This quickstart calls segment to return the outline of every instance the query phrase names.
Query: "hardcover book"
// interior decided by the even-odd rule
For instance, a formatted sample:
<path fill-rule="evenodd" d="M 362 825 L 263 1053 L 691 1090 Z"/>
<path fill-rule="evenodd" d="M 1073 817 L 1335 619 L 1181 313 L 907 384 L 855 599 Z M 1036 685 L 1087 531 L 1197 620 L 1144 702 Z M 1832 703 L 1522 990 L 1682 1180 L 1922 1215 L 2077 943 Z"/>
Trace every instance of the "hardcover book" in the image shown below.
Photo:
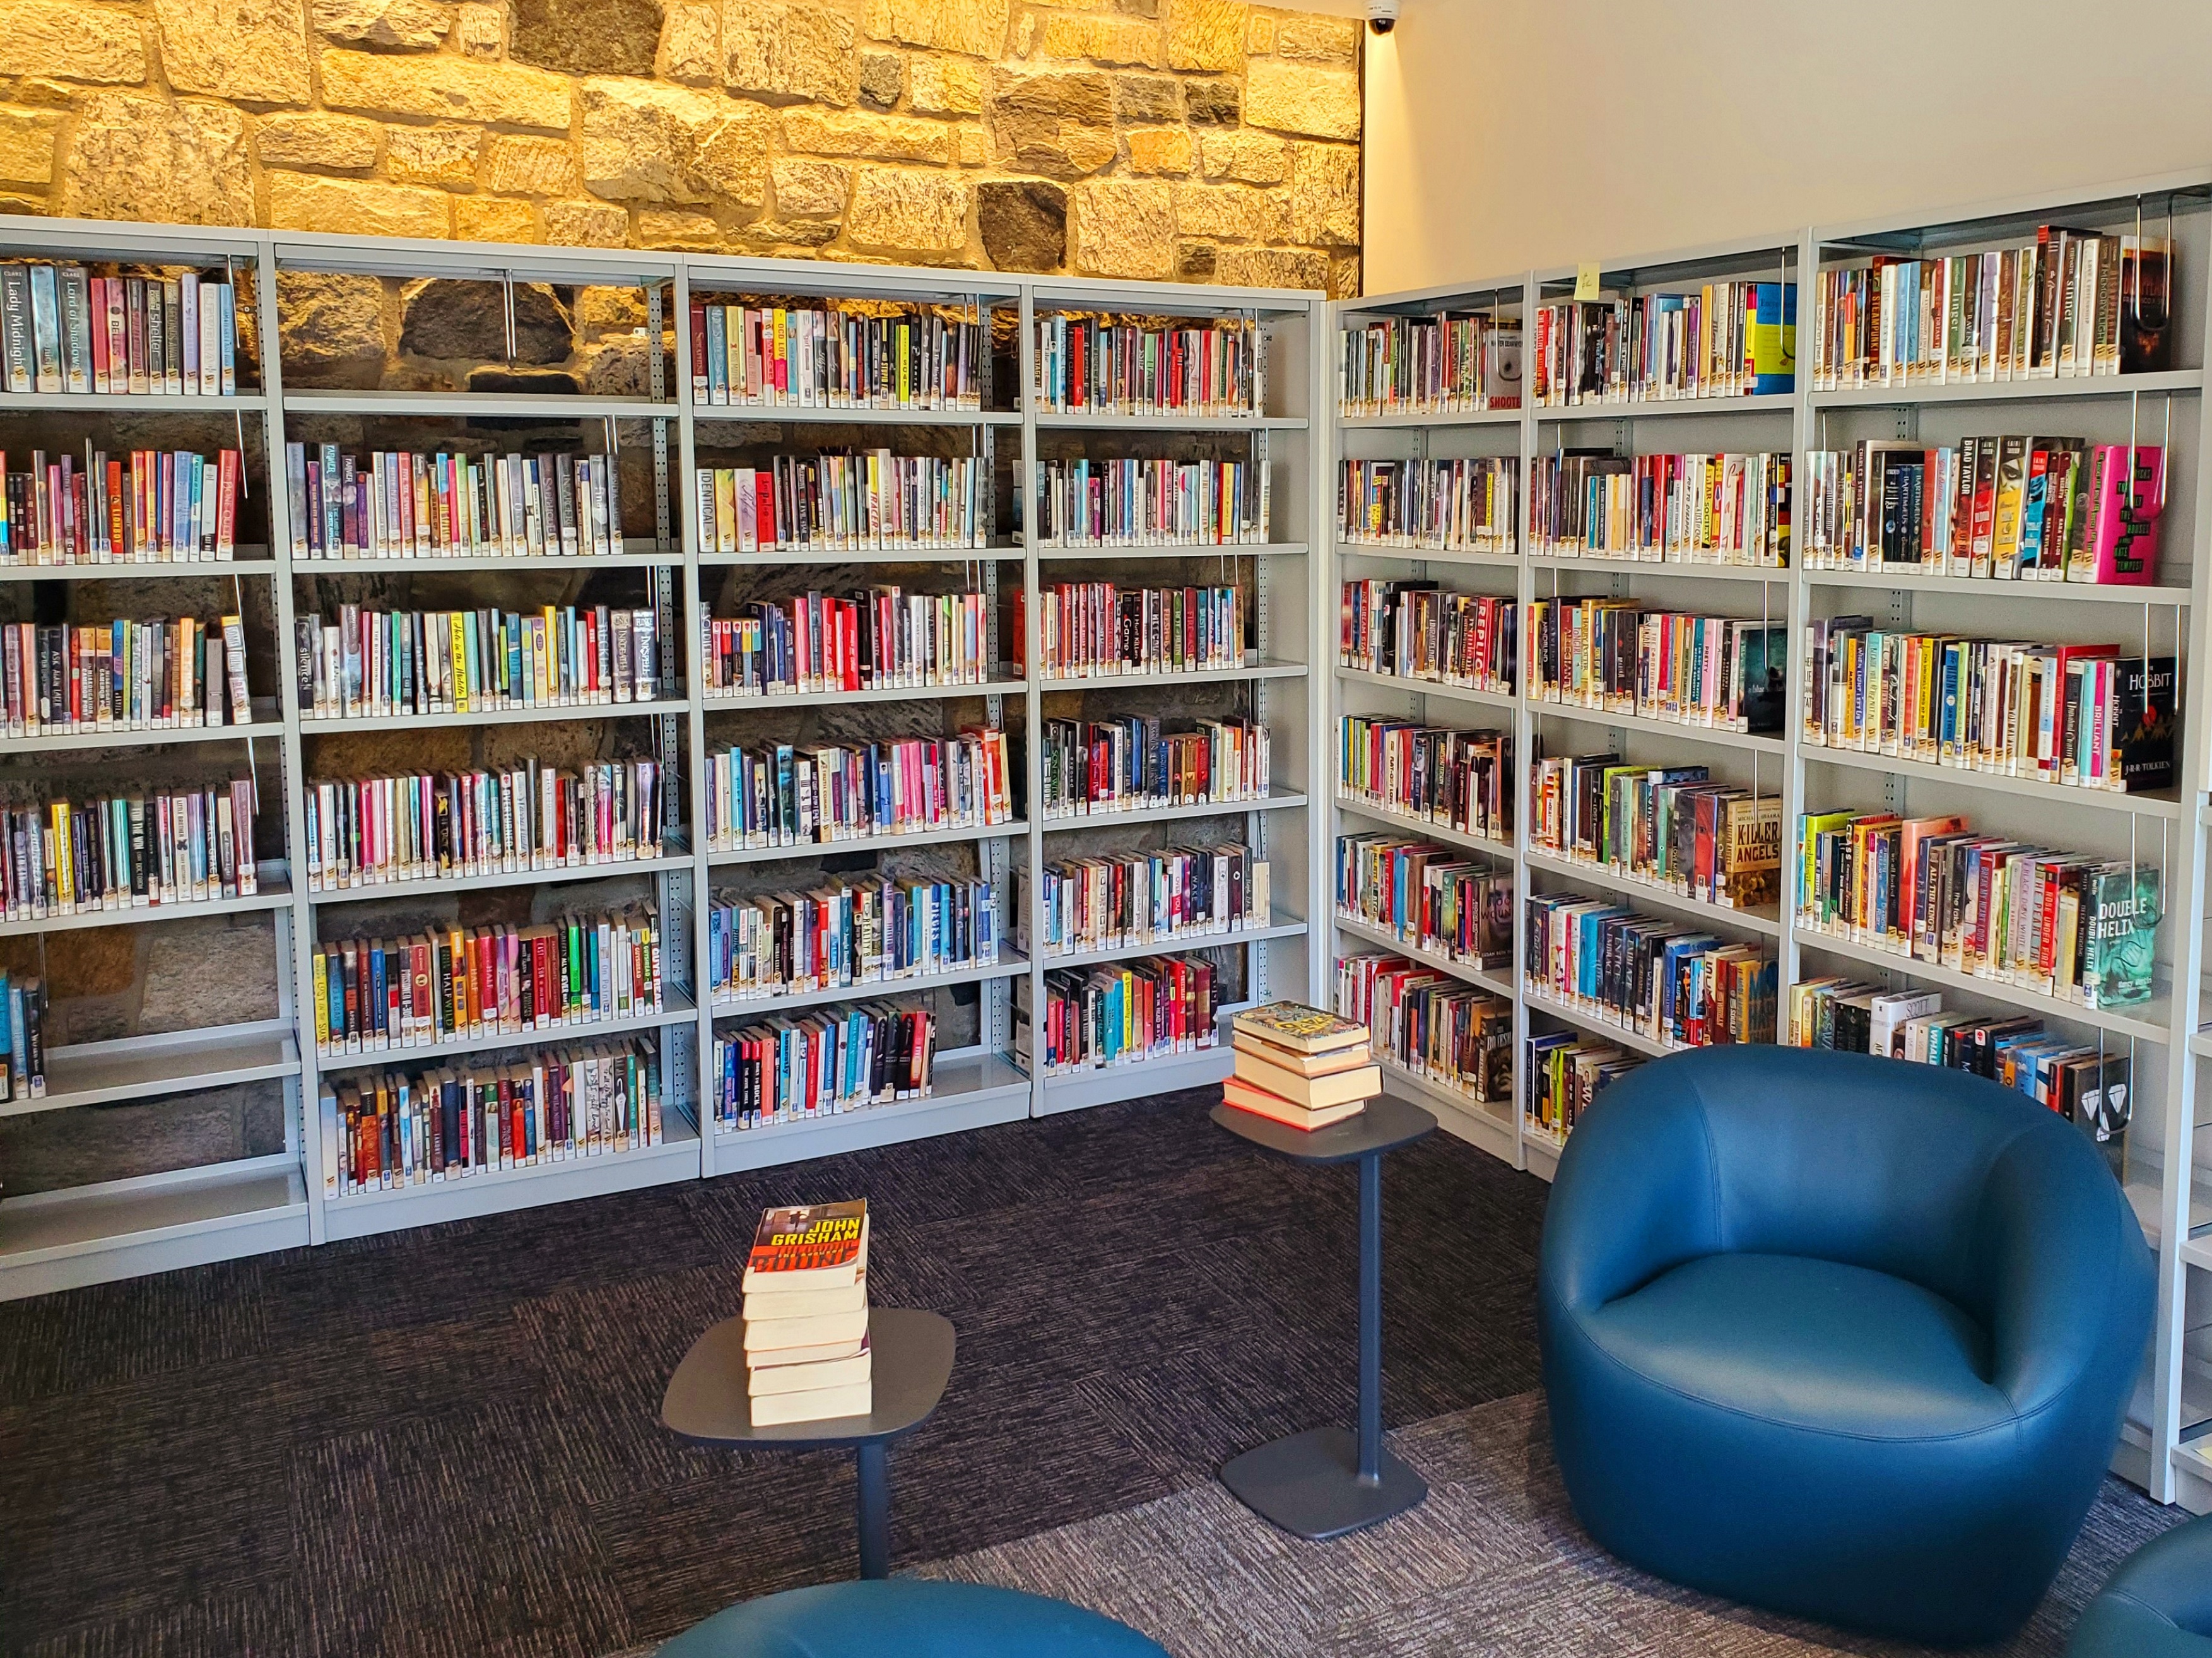
<path fill-rule="evenodd" d="M 1316 1008 L 1291 1002 L 1278 1002 L 1234 1015 L 1233 1030 L 1298 1054 L 1321 1054 L 1364 1045 L 1370 1037 L 1366 1026 Z"/>

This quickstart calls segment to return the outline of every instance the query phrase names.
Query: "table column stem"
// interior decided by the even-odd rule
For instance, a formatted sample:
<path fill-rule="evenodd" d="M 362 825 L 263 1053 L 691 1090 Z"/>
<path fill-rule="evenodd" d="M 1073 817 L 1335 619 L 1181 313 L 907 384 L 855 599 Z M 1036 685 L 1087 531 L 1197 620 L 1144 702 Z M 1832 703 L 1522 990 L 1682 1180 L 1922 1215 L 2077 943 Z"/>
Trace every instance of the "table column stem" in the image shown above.
<path fill-rule="evenodd" d="M 890 1575 L 890 1502 L 887 1446 L 880 1441 L 861 1442 L 856 1448 L 858 1475 L 857 1512 L 861 1578 L 883 1579 Z"/>
<path fill-rule="evenodd" d="M 1381 1322 L 1382 1274 L 1382 1153 L 1370 1152 L 1359 1157 L 1360 1203 L 1359 1288 L 1359 1368 L 1358 1479 L 1364 1485 L 1379 1483 L 1382 1431 Z"/>

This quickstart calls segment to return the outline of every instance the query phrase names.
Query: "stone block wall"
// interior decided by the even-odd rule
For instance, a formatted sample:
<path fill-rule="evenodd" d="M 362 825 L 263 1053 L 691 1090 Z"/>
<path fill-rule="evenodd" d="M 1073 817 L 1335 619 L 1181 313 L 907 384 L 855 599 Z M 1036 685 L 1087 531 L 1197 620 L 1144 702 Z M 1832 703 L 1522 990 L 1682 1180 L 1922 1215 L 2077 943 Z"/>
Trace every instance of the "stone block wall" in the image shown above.
<path fill-rule="evenodd" d="M 1359 26 L 1355 21 L 1225 0 L 0 0 L 0 211 L 509 241 L 658 247 L 1358 291 L 1360 230 Z"/>

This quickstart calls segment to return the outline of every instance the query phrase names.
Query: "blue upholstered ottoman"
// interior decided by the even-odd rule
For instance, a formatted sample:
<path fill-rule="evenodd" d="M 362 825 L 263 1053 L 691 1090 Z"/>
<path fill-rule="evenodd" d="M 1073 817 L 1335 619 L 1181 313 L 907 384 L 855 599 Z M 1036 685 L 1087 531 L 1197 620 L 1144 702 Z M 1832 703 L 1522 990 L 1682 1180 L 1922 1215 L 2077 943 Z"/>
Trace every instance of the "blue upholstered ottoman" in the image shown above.
<path fill-rule="evenodd" d="M 739 1604 L 703 1621 L 662 1646 L 656 1658 L 1170 1658 L 1163 1647 L 1115 1620 L 1054 1600 L 994 1586 L 891 1578 L 799 1588 Z"/>
<path fill-rule="evenodd" d="M 1615 1082 L 1589 1108 L 1565 1148 L 1546 1218 L 1538 1311 L 1555 1454 L 1577 1515 L 1611 1552 L 1658 1576 L 1739 1601 L 1844 1625 L 1946 1644 L 1996 1640 L 2027 1619 L 2065 1558 L 2106 1468 L 2150 1324 L 2154 1267 L 2136 1218 L 2095 1148 L 2076 1126 L 1992 1083 L 1954 1071 L 1829 1052 L 1746 1046 L 1669 1057 Z"/>
<path fill-rule="evenodd" d="M 2149 1543 L 2122 1564 L 2085 1612 L 2067 1649 L 2067 1658 L 2212 1658 L 2212 1515 L 2185 1523 Z"/>

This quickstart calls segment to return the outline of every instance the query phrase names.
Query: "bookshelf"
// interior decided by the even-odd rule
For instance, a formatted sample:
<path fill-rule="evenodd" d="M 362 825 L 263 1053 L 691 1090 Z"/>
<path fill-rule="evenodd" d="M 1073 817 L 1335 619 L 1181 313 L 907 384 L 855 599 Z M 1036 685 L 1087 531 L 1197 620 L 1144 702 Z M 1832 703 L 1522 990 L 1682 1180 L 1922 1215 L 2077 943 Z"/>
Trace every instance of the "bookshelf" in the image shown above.
<path fill-rule="evenodd" d="M 1763 945 L 1778 955 L 1785 1023 L 1790 987 L 1823 975 L 1943 993 L 1945 1011 L 2036 1015 L 2073 1042 L 2131 1057 L 2136 1102 L 2123 1179 L 2160 1258 L 2157 1338 L 2114 1467 L 2160 1499 L 2212 1510 L 2212 1140 L 2198 1133 L 2197 1067 L 2212 1056 L 2212 999 L 2206 988 L 2208 783 L 2212 707 L 2202 693 L 2212 463 L 2202 404 L 2212 295 L 2212 176 L 2192 173 L 1903 218 L 1887 217 L 1601 263 L 1601 294 L 1665 293 L 1721 280 L 1787 280 L 1799 286 L 1800 373 L 1793 392 L 1714 399 L 1338 416 L 1328 461 L 1517 455 L 1522 475 L 1516 545 L 1506 551 L 1423 550 L 1328 535 L 1324 592 L 1346 580 L 1432 579 L 1449 590 L 1532 600 L 1586 594 L 1789 625 L 1789 691 L 1782 732 L 1771 737 L 1669 725 L 1532 700 L 1527 665 L 1510 698 L 1334 667 L 1329 719 L 1359 713 L 1457 726 L 1511 723 L 1519 790 L 1511 837 L 1455 833 L 1335 793 L 1325 837 L 1382 830 L 1478 853 L 1513 872 L 1516 896 L 1571 890 Z M 1992 580 L 1876 568 L 1804 568 L 1802 544 L 1780 571 L 1534 551 L 1527 480 L 1538 457 L 1583 446 L 1614 453 L 1787 449 L 1792 457 L 1794 540 L 1806 526 L 1807 454 L 1874 439 L 1938 445 L 2019 431 L 2165 446 L 2169 466 L 2158 585 L 2142 588 Z M 2150 1001 L 2098 1010 L 1826 932 L 1795 914 L 1788 862 L 1802 812 L 1841 810 L 1964 815 L 1972 829 L 2163 870 L 2166 911 Z M 2116 793 L 1809 743 L 1800 714 L 1807 623 L 1852 613 L 1902 630 L 2118 645 L 2123 654 L 2179 657 L 2179 786 L 2165 793 Z M 2150 234 L 2171 235 L 2177 251 L 2173 368 L 2136 374 L 1814 388 L 1808 273 L 1881 253 L 1935 257 L 2017 245 L 2042 224 L 2132 232 L 2139 208 Z M 1782 798 L 1785 888 L 1778 911 L 1729 911 L 1533 844 L 1527 783 L 1531 755 L 1609 750 L 1634 762 L 1711 765 L 1716 776 Z M 1513 1164 L 1550 1178 L 1559 1149 L 1524 1115 L 1526 1042 L 1531 1030 L 1574 1029 L 1644 1054 L 1660 1045 L 1526 987 L 1526 911 L 1516 921 L 1512 969 L 1480 973 L 1407 949 L 1385 931 L 1338 916 L 1332 902 L 1327 956 L 1386 948 L 1513 1001 L 1513 1106 L 1501 1110 L 1388 1065 L 1386 1088 L 1432 1107 L 1448 1128 Z M 1338 328 L 1443 313 L 1522 320 L 1572 293 L 1577 270 L 1563 267 L 1332 306 L 1332 364 Z"/>

